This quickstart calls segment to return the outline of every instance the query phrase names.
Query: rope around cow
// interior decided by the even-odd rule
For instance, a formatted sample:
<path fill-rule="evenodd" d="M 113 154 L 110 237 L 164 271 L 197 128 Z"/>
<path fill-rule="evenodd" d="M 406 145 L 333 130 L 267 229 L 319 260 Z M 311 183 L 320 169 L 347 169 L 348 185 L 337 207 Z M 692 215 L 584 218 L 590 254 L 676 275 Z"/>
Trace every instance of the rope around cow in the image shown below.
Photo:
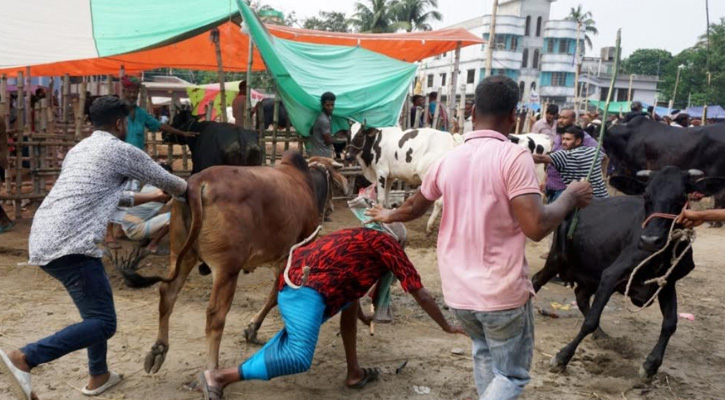
<path fill-rule="evenodd" d="M 635 268 L 630 275 L 624 294 L 626 307 L 628 311 L 634 313 L 638 312 L 651 305 L 667 283 L 667 280 L 671 274 L 687 252 L 691 249 L 696 237 L 695 230 L 691 228 L 681 229 L 674 229 L 678 219 L 689 205 L 685 204 L 682 211 L 679 215 L 660 213 L 653 213 L 642 223 L 643 229 L 652 218 L 664 218 L 673 220 L 669 230 L 667 242 L 662 248 L 645 259 Z M 656 282 L 659 286 L 656 291 L 644 305 L 634 310 L 629 307 L 633 304 L 628 295 L 632 283 L 637 272 L 652 259 L 665 251 L 674 240 L 673 256 L 670 261 L 671 265 L 664 275 L 644 281 L 645 286 Z M 677 248 L 679 244 L 687 241 L 687 244 L 683 251 L 677 255 Z"/>

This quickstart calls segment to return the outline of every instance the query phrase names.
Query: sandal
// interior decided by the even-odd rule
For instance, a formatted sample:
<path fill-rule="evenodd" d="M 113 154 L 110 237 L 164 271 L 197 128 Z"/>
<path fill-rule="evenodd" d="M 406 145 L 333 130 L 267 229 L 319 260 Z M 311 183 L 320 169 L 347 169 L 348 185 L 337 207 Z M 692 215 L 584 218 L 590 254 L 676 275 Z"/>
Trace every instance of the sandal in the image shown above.
<path fill-rule="evenodd" d="M 379 377 L 380 373 L 380 368 L 363 368 L 362 370 L 364 374 L 362 379 L 354 384 L 346 384 L 348 388 L 355 389 L 361 389 L 365 387 L 368 383 L 376 381 Z"/>
<path fill-rule="evenodd" d="M 223 389 L 215 386 L 210 386 L 203 371 L 199 375 L 199 379 L 202 389 L 204 396 L 204 400 L 221 400 L 223 396 Z"/>
<path fill-rule="evenodd" d="M 119 384 L 122 380 L 123 376 L 115 372 L 111 371 L 108 380 L 101 386 L 95 389 L 89 389 L 85 385 L 81 391 L 84 396 L 97 396 L 105 392 L 111 388 Z"/>

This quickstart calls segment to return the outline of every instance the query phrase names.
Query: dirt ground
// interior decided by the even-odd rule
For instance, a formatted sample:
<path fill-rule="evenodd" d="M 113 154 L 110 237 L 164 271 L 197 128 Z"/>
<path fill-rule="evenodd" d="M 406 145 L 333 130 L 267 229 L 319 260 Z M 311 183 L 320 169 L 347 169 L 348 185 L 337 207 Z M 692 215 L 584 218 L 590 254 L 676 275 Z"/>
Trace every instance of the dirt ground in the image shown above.
<path fill-rule="evenodd" d="M 548 373 L 548 360 L 575 335 L 583 319 L 575 307 L 557 310 L 558 320 L 536 314 L 536 342 L 532 379 L 522 398 L 528 400 L 561 399 L 723 399 L 725 391 L 725 339 L 720 326 L 725 317 L 722 305 L 725 283 L 721 253 L 725 230 L 700 228 L 695 246 L 696 270 L 678 284 L 679 312 L 694 314 L 695 320 L 680 319 L 678 330 L 671 340 L 660 372 L 651 384 L 642 385 L 637 376 L 638 369 L 658 337 L 662 318 L 656 305 L 635 315 L 625 310 L 622 296 L 613 296 L 602 318 L 602 326 L 613 338 L 607 341 L 584 340 L 565 373 Z M 393 291 L 394 323 L 376 326 L 376 334 L 372 338 L 365 327 L 359 326 L 358 349 L 361 365 L 381 367 L 382 379 L 360 391 L 344 388 L 345 363 L 337 316 L 323 326 L 313 364 L 308 373 L 279 378 L 269 382 L 241 382 L 226 389 L 226 399 L 475 399 L 469 339 L 443 333 L 398 286 Z M 143 357 L 156 339 L 158 287 L 135 291 L 125 287 L 117 271 L 106 262 L 113 286 L 119 320 L 118 331 L 109 344 L 109 362 L 112 369 L 125 375 L 125 382 L 99 399 L 200 399 L 200 393 L 186 388 L 204 366 L 204 331 L 205 309 L 211 286 L 210 278 L 193 273 L 180 296 L 171 319 L 171 347 L 166 362 L 157 376 L 143 373 Z M 27 243 L 30 221 L 28 213 L 13 231 L 0 235 L 0 347 L 6 350 L 24 345 L 80 320 L 65 289 L 36 267 L 16 265 L 27 260 Z M 255 311 L 261 307 L 274 275 L 266 267 L 241 277 L 222 343 L 221 366 L 236 366 L 259 348 L 244 343 L 241 333 Z M 34 388 L 41 399 L 83 399 L 80 390 L 86 380 L 86 354 L 81 350 L 33 371 Z M 435 239 L 424 236 L 424 218 L 408 225 L 412 237 L 407 252 L 423 277 L 423 282 L 442 303 L 439 277 L 436 266 Z M 570 306 L 574 299 L 573 290 L 551 283 L 540 291 L 534 305 L 552 311 L 554 306 Z M 325 231 L 358 225 L 352 214 L 339 202 Z M 526 246 L 533 273 L 544 265 L 539 255 L 546 251 L 544 242 Z M 273 311 L 260 332 L 261 339 L 269 339 L 282 325 L 277 312 Z M 163 273 L 167 265 L 166 257 L 148 257 L 142 274 Z M 6 388 L 0 387 L 0 400 L 11 397 Z M 395 369 L 407 360 L 407 366 L 397 375 Z M 430 390 L 426 395 L 415 392 L 421 386 Z M 463 356 L 452 353 L 463 348 Z"/>

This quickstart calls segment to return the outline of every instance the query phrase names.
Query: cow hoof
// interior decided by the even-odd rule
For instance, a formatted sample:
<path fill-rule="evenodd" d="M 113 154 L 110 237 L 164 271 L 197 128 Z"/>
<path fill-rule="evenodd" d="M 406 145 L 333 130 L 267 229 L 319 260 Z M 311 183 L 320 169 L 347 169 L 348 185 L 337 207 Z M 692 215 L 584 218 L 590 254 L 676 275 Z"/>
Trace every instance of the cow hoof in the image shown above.
<path fill-rule="evenodd" d="M 253 344 L 262 345 L 265 343 L 261 341 L 260 341 L 257 336 L 258 331 L 257 330 L 254 323 L 250 323 L 244 331 L 243 334 L 244 332 L 245 342 Z"/>
<path fill-rule="evenodd" d="M 552 360 L 551 358 L 549 371 L 552 373 L 561 373 L 565 371 L 566 369 L 566 363 L 565 363 L 561 361 L 555 356 Z"/>
<path fill-rule="evenodd" d="M 644 366 L 646 365 L 642 365 L 639 370 L 639 376 L 643 384 L 647 384 L 651 383 L 657 371 L 649 372 L 648 373 L 648 369 Z"/>
<path fill-rule="evenodd" d="M 168 346 L 162 343 L 156 342 L 152 347 L 145 359 L 144 366 L 145 372 L 148 373 L 154 374 L 158 372 L 163 364 L 165 360 L 166 355 L 168 351 Z"/>

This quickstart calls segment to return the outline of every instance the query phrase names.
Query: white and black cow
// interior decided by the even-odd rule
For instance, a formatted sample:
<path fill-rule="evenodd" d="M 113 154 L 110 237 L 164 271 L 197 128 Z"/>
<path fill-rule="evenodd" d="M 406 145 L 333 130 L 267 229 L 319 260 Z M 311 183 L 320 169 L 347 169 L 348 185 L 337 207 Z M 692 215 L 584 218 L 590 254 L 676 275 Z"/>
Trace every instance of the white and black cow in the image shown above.
<path fill-rule="evenodd" d="M 377 202 L 389 208 L 390 191 L 394 180 L 399 179 L 411 185 L 420 185 L 424 176 L 432 165 L 461 142 L 449 133 L 429 128 L 412 129 L 404 131 L 399 127 L 372 128 L 356 123 L 351 126 L 352 139 L 347 149 L 347 160 L 351 162 L 357 159 L 362 168 L 364 177 L 371 182 L 375 182 L 377 186 Z M 433 211 L 427 223 L 426 232 L 431 235 L 433 229 L 433 225 L 442 208 L 442 200 L 435 202 Z"/>
<path fill-rule="evenodd" d="M 552 143 L 550 138 L 547 134 L 528 133 L 526 134 L 509 134 L 509 140 L 513 143 L 528 149 L 533 154 L 547 154 L 551 152 L 552 148 Z M 546 180 L 546 173 L 545 164 L 535 164 L 536 172 L 539 183 L 541 185 L 545 184 Z"/>

